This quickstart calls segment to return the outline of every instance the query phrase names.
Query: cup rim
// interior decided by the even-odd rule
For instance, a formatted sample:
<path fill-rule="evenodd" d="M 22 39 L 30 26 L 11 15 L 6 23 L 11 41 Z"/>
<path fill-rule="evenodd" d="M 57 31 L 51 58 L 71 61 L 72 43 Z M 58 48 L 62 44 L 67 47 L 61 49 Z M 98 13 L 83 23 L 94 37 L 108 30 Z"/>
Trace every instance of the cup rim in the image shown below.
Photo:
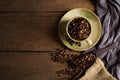
<path fill-rule="evenodd" d="M 91 28 L 91 24 L 86 18 L 82 17 L 76 17 L 72 18 L 67 22 L 66 29 L 67 36 L 73 41 L 75 42 L 79 42 L 84 41 L 89 38 L 89 37 L 91 33 L 91 30 L 89 36 L 85 39 L 81 40 L 77 40 L 71 37 L 68 31 L 68 27 L 70 22 L 76 18 L 83 18 L 88 21 L 90 25 L 90 30 Z"/>

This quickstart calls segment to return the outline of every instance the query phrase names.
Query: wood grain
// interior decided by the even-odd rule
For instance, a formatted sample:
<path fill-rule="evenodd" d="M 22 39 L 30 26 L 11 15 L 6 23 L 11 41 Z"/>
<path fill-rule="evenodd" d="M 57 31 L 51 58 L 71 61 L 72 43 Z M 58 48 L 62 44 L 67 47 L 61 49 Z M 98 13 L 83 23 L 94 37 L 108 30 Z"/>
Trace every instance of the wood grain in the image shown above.
<path fill-rule="evenodd" d="M 65 47 L 60 40 L 57 31 L 58 23 L 61 18 L 67 11 L 71 9 L 80 7 L 81 8 L 86 8 L 91 10 L 94 11 L 94 7 L 91 1 L 92 0 L 0 0 L 0 80 L 57 80 L 58 77 L 55 73 L 56 71 L 65 67 L 65 65 L 58 64 L 51 61 L 49 56 L 51 52 L 49 51 L 53 51 L 57 48 L 65 48 Z"/>
<path fill-rule="evenodd" d="M 23 53 L 17 52 L 4 52 L 0 53 L 0 80 L 57 80 L 58 76 L 57 78 L 56 71 L 65 67 L 66 66 L 58 63 L 53 62 L 50 60 L 50 56 L 48 52 L 44 53 L 40 52 L 35 53 L 37 52 L 28 53 L 30 52 L 21 52 Z"/>
<path fill-rule="evenodd" d="M 44 51 L 49 50 L 47 51 L 57 48 L 61 47 L 61 41 L 60 41 L 57 33 L 58 22 L 60 17 L 58 17 L 56 16 L 61 16 L 61 14 L 65 12 L 57 12 L 53 13 L 49 12 L 46 13 L 15 13 L 5 13 L 0 15 L 1 20 L 0 23 L 0 37 L 1 35 L 0 44 L 0 49 L 5 51 L 6 50 L 35 50 L 39 51 L 44 50 Z M 52 48 L 51 46 L 52 44 Z"/>
<path fill-rule="evenodd" d="M 57 28 L 58 26 L 59 21 L 64 14 L 70 9 L 78 7 L 82 7 L 94 10 L 94 8 L 90 0 L 59 0 L 61 1 L 55 0 L 21 0 L 12 1 L 8 0 L 2 0 L 0 3 L 0 37 L 1 35 L 0 44 L 0 51 L 7 51 L 5 50 L 12 51 L 18 51 L 23 50 L 30 51 L 28 50 L 39 51 L 48 51 L 53 50 L 57 48 L 61 48 L 65 47 L 61 42 L 58 36 Z"/>
<path fill-rule="evenodd" d="M 66 11 L 73 8 L 79 7 L 83 7 L 91 9 L 93 9 L 93 5 L 91 5 L 91 1 L 89 0 L 58 0 L 60 1 L 56 0 L 0 0 L 0 11 Z"/>

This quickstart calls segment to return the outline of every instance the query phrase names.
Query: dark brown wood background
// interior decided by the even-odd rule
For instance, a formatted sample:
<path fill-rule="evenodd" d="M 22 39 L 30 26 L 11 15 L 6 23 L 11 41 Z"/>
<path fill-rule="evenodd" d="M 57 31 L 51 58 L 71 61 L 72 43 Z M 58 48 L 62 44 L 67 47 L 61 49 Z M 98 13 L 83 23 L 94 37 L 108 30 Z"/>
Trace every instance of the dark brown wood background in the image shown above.
<path fill-rule="evenodd" d="M 69 10 L 71 9 L 80 7 L 85 8 L 92 10 L 94 10 L 94 7 L 91 1 L 92 0 L 0 0 L 0 80 L 57 80 L 57 77 L 55 73 L 57 69 L 61 69 L 66 66 L 61 64 L 55 63 L 50 60 L 50 53 L 57 48 L 61 48 L 65 47 L 60 41 L 57 33 L 57 29 L 59 21 L 64 14 Z"/>

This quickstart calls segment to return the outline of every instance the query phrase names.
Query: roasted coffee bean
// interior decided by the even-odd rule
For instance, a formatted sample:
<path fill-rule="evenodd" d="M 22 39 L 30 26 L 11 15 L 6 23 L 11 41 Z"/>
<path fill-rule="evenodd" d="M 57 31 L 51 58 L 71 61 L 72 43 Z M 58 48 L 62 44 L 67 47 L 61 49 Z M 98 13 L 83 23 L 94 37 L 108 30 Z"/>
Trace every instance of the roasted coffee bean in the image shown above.
<path fill-rule="evenodd" d="M 76 43 L 80 48 L 81 44 L 80 42 L 76 42 Z"/>
<path fill-rule="evenodd" d="M 64 69 L 57 71 L 57 74 L 59 77 L 67 75 L 68 77 L 69 75 L 71 80 L 74 76 L 75 76 L 79 74 L 81 77 L 87 69 L 93 64 L 96 58 L 96 55 L 93 53 L 92 52 L 88 54 L 82 55 L 78 55 L 80 56 L 73 54 L 65 54 L 66 52 L 66 50 L 62 49 L 60 49 L 55 52 L 51 54 L 51 60 L 52 60 L 59 63 L 67 63 L 68 65 L 68 67 Z"/>
<path fill-rule="evenodd" d="M 81 44 L 80 42 L 76 42 L 72 41 L 68 36 L 66 38 L 70 44 L 71 45 L 73 46 L 73 44 L 78 45 L 80 48 Z M 75 32 L 72 34 L 77 34 Z M 76 36 L 74 36 L 78 38 L 80 37 Z"/>
<path fill-rule="evenodd" d="M 85 66 L 83 65 L 86 65 L 90 62 L 96 59 L 95 54 L 94 53 L 90 53 L 88 54 L 87 54 L 83 56 L 77 58 L 70 61 L 70 64 L 81 67 L 81 68 Z"/>
<path fill-rule="evenodd" d="M 69 44 L 73 46 L 74 42 L 75 41 L 72 41 L 67 35 L 66 38 L 69 43 Z"/>
<path fill-rule="evenodd" d="M 81 18 L 76 18 L 71 21 L 68 26 L 68 32 L 73 39 L 78 40 L 83 40 L 87 38 L 88 38 L 89 34 L 90 36 L 91 28 L 90 24 L 86 19 L 79 17 Z M 87 34 L 86 35 L 86 33 L 87 33 Z"/>
<path fill-rule="evenodd" d="M 70 54 L 66 54 L 65 55 L 66 51 L 65 49 L 61 49 L 59 50 L 55 51 L 57 52 L 51 53 L 51 60 L 55 61 L 53 62 L 65 63 L 65 61 L 70 60 L 76 57 L 77 55 Z"/>

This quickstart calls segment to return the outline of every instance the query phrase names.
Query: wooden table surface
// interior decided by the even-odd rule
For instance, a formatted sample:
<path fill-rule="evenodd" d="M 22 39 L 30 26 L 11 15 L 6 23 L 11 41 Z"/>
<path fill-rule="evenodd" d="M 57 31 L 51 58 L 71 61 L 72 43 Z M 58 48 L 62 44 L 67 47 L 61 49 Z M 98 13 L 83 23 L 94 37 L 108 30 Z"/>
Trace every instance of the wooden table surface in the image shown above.
<path fill-rule="evenodd" d="M 75 8 L 81 7 L 82 8 L 86 8 L 91 10 L 94 11 L 94 7 L 91 0 L 0 0 L 0 80 L 57 80 L 56 71 L 66 66 L 64 65 L 53 62 L 50 60 L 50 56 L 49 54 L 54 50 L 58 48 L 63 48 L 65 47 L 60 40 L 58 36 L 57 30 L 59 21 L 64 14 L 69 10 Z"/>

